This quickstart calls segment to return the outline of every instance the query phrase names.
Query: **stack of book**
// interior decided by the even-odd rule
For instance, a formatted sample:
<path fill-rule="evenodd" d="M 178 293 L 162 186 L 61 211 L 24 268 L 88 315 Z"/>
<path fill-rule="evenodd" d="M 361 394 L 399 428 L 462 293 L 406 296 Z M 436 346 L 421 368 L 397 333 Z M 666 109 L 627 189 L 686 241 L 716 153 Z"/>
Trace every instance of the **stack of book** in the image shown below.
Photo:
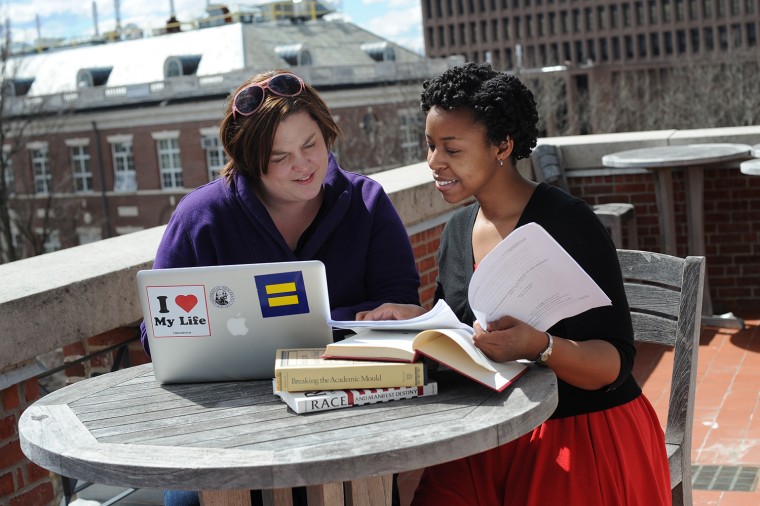
<path fill-rule="evenodd" d="M 421 362 L 408 363 L 398 362 L 358 360 L 340 360 L 323 358 L 326 349 L 281 349 L 277 351 L 273 384 L 273 391 L 296 413 L 303 413 L 341 408 L 437 394 L 437 382 L 428 380 L 425 364 Z"/>

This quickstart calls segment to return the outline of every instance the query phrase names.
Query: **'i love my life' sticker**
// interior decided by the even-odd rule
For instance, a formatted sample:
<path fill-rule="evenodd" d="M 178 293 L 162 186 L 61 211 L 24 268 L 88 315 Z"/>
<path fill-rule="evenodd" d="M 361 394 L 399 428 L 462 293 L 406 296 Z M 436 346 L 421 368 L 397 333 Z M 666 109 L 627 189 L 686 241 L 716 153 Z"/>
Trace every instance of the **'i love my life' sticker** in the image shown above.
<path fill-rule="evenodd" d="M 145 323 L 152 325 L 154 337 L 201 337 L 210 336 L 210 328 L 205 289 L 204 285 L 182 285 L 180 286 L 147 286 L 147 291 L 150 307 L 151 321 Z"/>

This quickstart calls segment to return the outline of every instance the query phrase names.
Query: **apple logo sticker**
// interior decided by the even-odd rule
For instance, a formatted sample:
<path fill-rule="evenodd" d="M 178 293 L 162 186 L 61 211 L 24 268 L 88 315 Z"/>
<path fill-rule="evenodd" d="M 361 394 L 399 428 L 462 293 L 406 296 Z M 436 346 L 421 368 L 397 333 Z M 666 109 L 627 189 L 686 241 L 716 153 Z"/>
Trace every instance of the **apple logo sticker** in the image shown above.
<path fill-rule="evenodd" d="M 239 312 L 236 317 L 229 318 L 227 321 L 227 326 L 228 330 L 231 334 L 236 336 L 241 335 L 245 335 L 248 333 L 249 329 L 246 324 L 246 318 L 241 316 Z"/>

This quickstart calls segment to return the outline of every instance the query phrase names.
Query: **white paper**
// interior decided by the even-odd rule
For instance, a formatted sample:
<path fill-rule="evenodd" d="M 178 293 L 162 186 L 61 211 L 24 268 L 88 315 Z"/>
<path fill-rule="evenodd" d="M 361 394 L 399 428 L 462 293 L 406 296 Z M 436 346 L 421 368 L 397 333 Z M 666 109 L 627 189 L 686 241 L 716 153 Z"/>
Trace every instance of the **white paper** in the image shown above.
<path fill-rule="evenodd" d="M 341 321 L 329 320 L 328 324 L 335 328 L 349 329 L 357 332 L 363 328 L 370 328 L 378 330 L 414 330 L 418 331 L 448 328 L 457 328 L 475 332 L 471 327 L 459 321 L 449 306 L 443 300 L 439 300 L 435 306 L 429 311 L 415 318 L 404 320 L 381 320 Z"/>
<path fill-rule="evenodd" d="M 611 304 L 610 300 L 587 273 L 577 263 L 541 226 L 535 223 L 530 223 L 516 229 L 496 246 L 478 265 L 470 282 L 468 296 L 469 302 L 477 321 L 486 323 L 494 321 L 503 316 L 510 315 L 544 332 L 561 319 L 573 316 L 592 308 Z"/>

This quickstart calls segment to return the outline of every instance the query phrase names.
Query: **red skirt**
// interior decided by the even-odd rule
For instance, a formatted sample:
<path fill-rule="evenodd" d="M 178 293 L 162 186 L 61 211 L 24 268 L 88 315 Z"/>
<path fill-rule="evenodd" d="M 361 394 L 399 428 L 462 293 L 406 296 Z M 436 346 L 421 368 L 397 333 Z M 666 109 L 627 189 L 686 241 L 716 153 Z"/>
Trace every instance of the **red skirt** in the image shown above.
<path fill-rule="evenodd" d="M 626 505 L 654 506 L 671 504 L 670 476 L 662 428 L 650 403 L 643 395 L 624 405 L 598 412 L 549 420 L 521 438 L 491 450 L 454 461 L 426 468 L 414 496 L 413 505 L 543 506 L 550 504 L 596 506 Z"/>

